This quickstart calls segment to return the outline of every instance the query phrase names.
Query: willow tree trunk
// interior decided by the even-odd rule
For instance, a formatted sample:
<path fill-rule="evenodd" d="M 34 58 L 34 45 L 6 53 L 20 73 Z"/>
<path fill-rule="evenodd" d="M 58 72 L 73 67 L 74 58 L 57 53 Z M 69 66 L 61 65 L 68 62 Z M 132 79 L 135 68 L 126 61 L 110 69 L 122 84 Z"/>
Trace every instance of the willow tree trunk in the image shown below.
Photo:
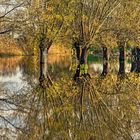
<path fill-rule="evenodd" d="M 132 61 L 131 72 L 138 72 L 139 74 L 140 70 L 140 48 L 136 47 L 138 48 L 133 48 L 132 51 Z"/>
<path fill-rule="evenodd" d="M 74 47 L 76 51 L 76 57 L 80 64 L 85 64 L 86 62 L 87 52 L 87 48 L 85 47 L 83 48 L 81 47 L 79 42 L 74 42 Z"/>
<path fill-rule="evenodd" d="M 140 70 L 140 48 L 137 48 L 137 60 L 136 58 L 137 67 L 136 72 L 138 72 L 139 74 Z"/>
<path fill-rule="evenodd" d="M 83 47 L 81 51 L 80 64 L 86 64 L 87 62 L 87 48 L 85 46 L 84 49 Z"/>
<path fill-rule="evenodd" d="M 81 46 L 77 43 L 75 43 L 75 46 L 74 46 L 76 50 L 77 61 L 78 60 L 79 61 L 75 74 L 73 78 L 76 82 L 79 80 L 80 76 L 82 76 L 87 77 L 85 76 L 89 75 L 87 71 L 88 71 L 87 60 L 87 48 L 86 47 L 82 48 L 79 47 Z"/>
<path fill-rule="evenodd" d="M 78 64 L 76 71 L 73 78 L 74 81 L 78 82 L 78 78 L 80 77 L 80 64 Z"/>
<path fill-rule="evenodd" d="M 103 70 L 101 76 L 106 76 L 108 72 L 108 52 L 107 47 L 102 47 L 103 51 Z"/>
<path fill-rule="evenodd" d="M 78 62 L 80 59 L 80 46 L 78 42 L 74 42 L 74 47 L 76 51 L 76 55 Z"/>
<path fill-rule="evenodd" d="M 125 51 L 124 46 L 122 43 L 119 47 L 119 73 L 120 75 L 124 75 L 125 73 Z"/>
<path fill-rule="evenodd" d="M 45 78 L 45 72 L 44 74 L 45 64 L 45 60 L 44 56 L 45 48 L 45 38 L 43 35 L 40 40 L 39 48 L 40 50 L 40 75 L 39 80 L 41 80 Z"/>
<path fill-rule="evenodd" d="M 136 72 L 137 66 L 137 61 L 136 63 L 137 57 L 137 50 L 138 49 L 134 48 L 132 50 L 131 62 L 132 60 L 131 68 L 131 72 Z"/>

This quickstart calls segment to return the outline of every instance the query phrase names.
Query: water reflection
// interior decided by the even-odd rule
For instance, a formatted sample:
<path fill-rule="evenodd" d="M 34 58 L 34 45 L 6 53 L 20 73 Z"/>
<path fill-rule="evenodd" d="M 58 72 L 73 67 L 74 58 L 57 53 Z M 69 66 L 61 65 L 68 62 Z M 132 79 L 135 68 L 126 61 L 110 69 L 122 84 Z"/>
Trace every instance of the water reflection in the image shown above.
<path fill-rule="evenodd" d="M 4 90 L 8 90 L 12 92 L 20 92 L 20 90 L 26 90 L 26 88 L 28 88 L 34 85 L 38 82 L 38 78 L 41 71 L 42 73 L 42 70 L 40 71 L 38 58 L 36 57 L 12 57 L 8 58 L 0 58 L 1 63 L 0 66 L 0 87 Z M 45 63 L 43 67 L 44 70 L 43 70 L 46 75 L 48 70 L 52 76 L 53 74 L 52 78 L 56 79 L 61 77 L 61 73 L 65 73 L 64 72 L 68 73 L 71 61 L 70 60 L 70 56 L 65 56 L 57 55 L 54 57 L 51 56 L 53 55 L 49 55 L 47 60 L 45 60 Z M 48 69 L 47 66 L 47 62 L 48 64 Z M 54 59 L 51 59 L 52 58 Z"/>
<path fill-rule="evenodd" d="M 21 94 L 17 94 L 17 92 L 11 94 L 0 90 L 0 102 L 1 106 L 0 108 L 1 132 L 1 136 L 3 139 L 32 140 L 51 140 L 55 139 L 60 140 L 128 140 L 139 140 L 139 109 L 140 87 L 139 83 L 140 79 L 137 74 L 128 73 L 124 79 L 120 79 L 114 71 L 119 71 L 115 62 L 116 69 L 114 63 L 109 62 L 108 70 L 113 69 L 113 72 L 108 71 L 108 74 L 103 78 L 100 77 L 99 72 L 102 73 L 103 69 L 102 62 L 91 62 L 89 71 L 94 73 L 92 78 L 86 77 L 81 77 L 81 82 L 77 83 L 71 78 L 75 73 L 75 69 L 69 69 L 74 66 L 69 56 L 57 58 L 55 62 L 54 59 L 51 63 L 51 59 L 45 59 L 44 63 L 40 64 L 37 58 L 24 58 L 18 63 L 15 64 L 15 71 L 12 75 L 14 76 L 13 81 L 21 85 L 20 81 L 27 84 L 22 90 L 30 85 L 32 88 L 23 92 Z M 48 73 L 53 83 L 54 84 L 49 84 Z M 0 82 L 2 88 L 5 79 L 3 75 L 4 80 Z M 6 75 L 10 79 L 6 81 L 12 80 L 8 74 Z M 18 87 L 15 91 L 19 91 Z"/>
<path fill-rule="evenodd" d="M 25 86 L 26 84 L 27 83 L 22 80 L 23 76 L 21 67 L 20 67 L 22 63 L 22 59 L 24 58 L 20 57 L 12 57 L 10 58 L 0 58 L 1 63 L 0 66 L 0 87 L 4 89 L 2 90 L 7 90 L 11 91 L 16 92 L 23 88 L 24 84 Z"/>
<path fill-rule="evenodd" d="M 86 79 L 78 84 L 65 77 L 67 79 L 60 79 L 59 82 L 53 84 L 52 86 L 44 88 L 38 86 L 29 93 L 30 100 L 29 109 L 29 115 L 28 112 L 25 120 L 26 124 L 25 128 L 29 131 L 25 134 L 18 134 L 19 139 L 36 139 L 34 140 L 43 139 L 56 139 L 60 140 L 63 139 L 74 140 L 72 139 L 87 140 L 91 139 L 100 140 L 122 140 L 131 140 L 137 137 L 132 137 L 137 134 L 135 128 L 136 126 L 134 122 L 138 122 L 139 118 L 137 95 L 139 92 L 139 86 L 137 82 L 134 75 L 130 75 L 130 79 L 125 79 L 126 83 L 118 79 L 116 75 L 108 75 L 108 77 L 101 79 L 97 77 L 93 79 Z M 135 86 L 135 90 L 132 94 L 132 90 Z M 131 83 L 132 87 L 127 88 Z M 117 87 L 119 83 L 119 88 Z"/>
<path fill-rule="evenodd" d="M 0 83 L 3 88 L 3 86 L 4 84 L 4 88 L 13 91 L 18 91 L 23 88 L 26 88 L 27 86 L 35 84 L 37 82 L 39 75 L 39 62 L 37 57 L 11 57 L 9 58 L 0 58 L 1 63 L 0 66 Z M 44 70 L 46 74 L 48 71 L 53 79 L 57 79 L 61 78 L 63 74 L 73 77 L 72 74 L 73 64 L 71 63 L 73 63 L 70 56 L 67 56 L 55 55 L 55 58 L 53 55 L 49 55 L 48 58 L 45 63 Z M 109 62 L 108 61 L 106 70 L 104 69 L 106 65 L 105 64 L 107 63 L 102 63 L 104 62 L 100 60 L 96 61 L 93 61 L 89 62 L 89 73 L 93 74 L 96 73 L 101 73 L 104 71 L 102 70 L 108 71 L 108 73 L 113 72 L 117 73 L 119 70 L 119 62 L 113 62 L 115 63 Z M 126 62 L 125 69 L 126 73 L 130 72 L 131 66 L 131 64 L 127 63 Z M 48 67 L 47 69 L 47 65 L 48 63 Z"/>
<path fill-rule="evenodd" d="M 16 74 L 17 68 L 18 67 L 19 67 L 22 62 L 22 57 L 12 57 L 8 58 L 0 58 L 0 63 L 1 61 L 0 66 L 0 75 L 3 76 L 10 76 Z"/>
<path fill-rule="evenodd" d="M 4 75 L 6 76 L 1 75 L 3 76 L 0 76 L 0 82 L 1 80 L 0 84 L 1 88 L 2 86 L 4 90 L 8 90 L 12 92 L 16 92 L 20 90 L 25 86 L 26 87 L 27 86 L 27 82 L 22 80 L 23 76 L 22 72 L 19 67 L 17 67 L 14 74 L 10 74 L 10 76 Z"/>
<path fill-rule="evenodd" d="M 103 72 L 103 68 L 104 66 L 102 61 L 98 61 L 100 62 L 90 62 L 89 66 L 89 70 L 92 74 L 93 72 L 102 73 Z M 116 62 L 108 62 L 108 67 L 107 65 L 108 71 L 108 73 L 118 73 L 119 69 L 119 62 L 115 61 Z M 125 65 L 125 71 L 126 73 L 130 73 L 131 69 L 131 65 L 128 61 Z"/>

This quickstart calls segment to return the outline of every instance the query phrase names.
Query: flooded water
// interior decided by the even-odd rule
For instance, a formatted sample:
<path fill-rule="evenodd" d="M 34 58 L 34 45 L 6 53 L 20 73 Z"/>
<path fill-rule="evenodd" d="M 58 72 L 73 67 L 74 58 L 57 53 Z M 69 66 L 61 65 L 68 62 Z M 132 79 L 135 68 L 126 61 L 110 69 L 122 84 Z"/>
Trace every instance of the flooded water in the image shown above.
<path fill-rule="evenodd" d="M 42 78 L 40 75 L 39 59 L 36 57 L 20 57 L 0 58 L 0 125 L 0 138 L 3 140 L 43 140 L 106 140 L 140 140 L 140 130 L 139 109 L 140 101 L 139 103 L 140 95 L 140 79 L 138 75 L 130 74 L 131 64 L 127 62 L 125 66 L 126 76 L 124 79 L 119 79 L 117 74 L 119 69 L 119 62 L 109 62 L 108 75 L 105 77 L 100 77 L 103 70 L 103 64 L 102 59 L 96 60 L 88 61 L 89 67 L 89 72 L 92 78 L 78 84 L 73 81 L 73 77 L 76 69 L 77 62 L 70 56 L 49 55 L 43 67 L 43 73 L 48 74 L 50 78 Z M 44 89 L 44 84 L 48 86 Z"/>
<path fill-rule="evenodd" d="M 5 90 L 13 91 L 17 92 L 31 86 L 37 82 L 39 77 L 39 63 L 36 57 L 12 57 L 8 58 L 0 58 L 0 63 L 1 61 L 0 68 L 0 86 Z M 49 61 L 45 63 L 48 63 L 48 70 L 52 77 L 56 78 L 62 72 L 69 74 L 72 72 L 72 66 L 74 65 L 70 57 L 70 56 L 67 57 L 61 56 L 58 54 L 59 55 L 55 55 L 55 57 L 51 55 L 49 55 L 48 60 Z M 100 57 L 99 60 L 95 60 L 89 61 L 89 69 L 90 73 L 96 73 L 100 74 L 103 70 L 103 63 Z M 116 72 L 117 74 L 119 67 L 119 63 L 115 62 L 115 65 L 111 64 L 110 65 L 110 71 L 112 72 Z M 129 73 L 131 68 L 131 64 L 130 63 L 126 63 L 126 73 Z M 111 70 L 111 65 L 113 65 L 113 70 Z"/>
<path fill-rule="evenodd" d="M 18 92 L 22 90 L 24 90 L 30 87 L 31 87 L 37 83 L 39 78 L 39 69 L 40 71 L 38 59 L 37 57 L 11 57 L 9 58 L 0 58 L 0 63 L 1 61 L 0 68 L 0 85 L 1 89 L 12 92 Z M 61 72 L 65 70 L 67 71 L 65 71 L 67 74 L 70 68 L 70 56 L 67 60 L 67 57 L 61 56 L 57 55 L 59 56 L 55 56 L 52 60 L 52 56 L 49 56 L 48 58 L 48 62 L 47 62 L 45 67 L 47 67 L 47 63 L 48 63 L 48 67 L 48 68 L 51 74 L 53 74 L 52 77 L 54 77 Z"/>

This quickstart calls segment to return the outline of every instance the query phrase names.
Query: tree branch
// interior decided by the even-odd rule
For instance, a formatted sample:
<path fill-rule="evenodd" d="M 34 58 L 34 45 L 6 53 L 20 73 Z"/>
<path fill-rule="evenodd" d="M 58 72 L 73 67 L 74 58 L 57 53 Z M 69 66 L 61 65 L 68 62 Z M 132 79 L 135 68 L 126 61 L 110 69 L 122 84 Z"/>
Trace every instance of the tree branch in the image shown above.
<path fill-rule="evenodd" d="M 24 4 L 24 2 L 23 2 L 19 4 L 14 7 L 10 10 L 5 13 L 4 15 L 0 16 L 0 19 L 3 18 L 10 13 Z"/>
<path fill-rule="evenodd" d="M 13 30 L 11 29 L 7 29 L 9 30 L 0 31 L 0 35 L 7 33 Z"/>

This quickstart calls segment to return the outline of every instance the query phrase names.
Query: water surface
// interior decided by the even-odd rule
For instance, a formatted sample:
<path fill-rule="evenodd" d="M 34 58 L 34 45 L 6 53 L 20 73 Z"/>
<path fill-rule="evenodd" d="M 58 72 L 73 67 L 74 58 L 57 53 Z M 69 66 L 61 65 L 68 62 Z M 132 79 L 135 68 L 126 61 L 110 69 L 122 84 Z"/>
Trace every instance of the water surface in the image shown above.
<path fill-rule="evenodd" d="M 101 77 L 101 74 L 103 70 L 103 63 L 101 58 L 88 61 L 89 67 L 89 72 L 92 76 L 92 79 L 83 81 L 79 84 L 74 82 L 73 78 L 77 65 L 77 63 L 71 56 L 49 55 L 45 62 L 44 68 L 43 68 L 45 75 L 49 74 L 54 85 L 50 85 L 48 79 L 40 80 L 40 70 L 39 59 L 36 57 L 20 57 L 0 58 L 1 63 L 0 66 L 0 121 L 1 126 L 0 129 L 2 139 L 8 139 L 12 140 L 19 139 L 32 139 L 36 140 L 43 139 L 55 139 L 59 140 L 63 139 L 80 140 L 87 140 L 91 139 L 100 140 L 116 140 L 131 139 L 138 140 L 140 139 L 139 130 L 140 125 L 139 120 L 139 88 L 140 88 L 138 75 L 132 75 L 130 72 L 131 64 L 126 62 L 126 76 L 123 80 L 118 78 L 119 61 L 110 61 L 109 64 L 108 75 Z M 40 86 L 40 82 L 48 86 L 45 88 L 41 88 L 45 86 Z"/>

